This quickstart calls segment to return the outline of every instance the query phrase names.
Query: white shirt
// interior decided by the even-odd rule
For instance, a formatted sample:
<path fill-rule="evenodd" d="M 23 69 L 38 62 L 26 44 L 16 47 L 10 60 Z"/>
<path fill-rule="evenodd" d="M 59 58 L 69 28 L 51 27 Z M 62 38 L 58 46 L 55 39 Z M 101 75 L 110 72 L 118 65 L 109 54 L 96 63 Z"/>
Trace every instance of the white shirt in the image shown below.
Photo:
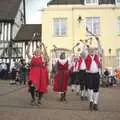
<path fill-rule="evenodd" d="M 91 56 L 92 60 L 89 72 L 91 73 L 95 73 L 99 72 L 99 70 L 98 66 L 95 61 L 94 58 L 94 56 Z"/>
<path fill-rule="evenodd" d="M 63 65 L 69 60 L 66 59 L 58 59 L 59 62 Z"/>
<path fill-rule="evenodd" d="M 15 68 L 15 63 L 16 62 L 12 61 L 10 67 L 10 72 L 12 72 L 12 69 Z"/>
<path fill-rule="evenodd" d="M 2 63 L 1 66 L 2 70 L 7 70 L 7 65 L 4 63 Z"/>
<path fill-rule="evenodd" d="M 78 70 L 78 62 L 76 66 L 76 62 L 74 60 L 73 67 L 73 72 L 77 72 Z"/>
<path fill-rule="evenodd" d="M 79 70 L 85 70 L 86 69 L 86 65 L 84 60 L 83 59 Z"/>

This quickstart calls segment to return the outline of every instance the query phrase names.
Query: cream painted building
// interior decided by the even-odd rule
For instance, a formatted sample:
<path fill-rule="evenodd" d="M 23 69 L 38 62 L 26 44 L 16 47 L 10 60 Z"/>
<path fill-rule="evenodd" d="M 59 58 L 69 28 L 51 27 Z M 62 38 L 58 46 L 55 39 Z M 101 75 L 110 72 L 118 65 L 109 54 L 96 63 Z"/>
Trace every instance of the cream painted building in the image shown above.
<path fill-rule="evenodd" d="M 72 50 L 73 46 L 74 46 L 81 41 L 78 40 L 82 39 L 83 40 L 88 39 L 92 37 L 92 45 L 95 46 L 97 45 L 95 38 L 89 34 L 86 30 L 86 26 L 87 27 L 89 31 L 93 33 L 97 36 L 99 37 L 102 47 L 104 50 L 104 67 L 120 67 L 120 0 L 53 0 L 48 3 L 48 7 L 43 11 L 42 16 L 42 39 L 46 46 L 47 46 L 47 50 L 50 56 L 54 47 L 53 48 L 54 45 L 61 48 L 65 48 L 71 50 Z"/>

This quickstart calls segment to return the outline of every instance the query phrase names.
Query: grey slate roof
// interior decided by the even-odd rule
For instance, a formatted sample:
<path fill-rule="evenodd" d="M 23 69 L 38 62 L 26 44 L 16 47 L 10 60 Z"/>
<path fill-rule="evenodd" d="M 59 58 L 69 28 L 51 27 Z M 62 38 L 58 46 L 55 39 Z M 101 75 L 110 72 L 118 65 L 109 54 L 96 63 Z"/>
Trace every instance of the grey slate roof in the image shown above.
<path fill-rule="evenodd" d="M 56 5 L 69 4 L 80 4 L 84 5 L 84 0 L 52 0 L 47 4 L 50 5 Z M 99 0 L 99 4 L 115 4 L 115 0 Z"/>
<path fill-rule="evenodd" d="M 14 40 L 17 42 L 26 41 L 30 41 L 32 38 L 34 33 L 39 33 L 39 35 L 35 37 L 34 41 L 35 40 L 38 40 L 38 37 L 41 41 L 42 26 L 41 24 L 25 24 L 27 25 L 22 25 L 16 36 Z"/>
<path fill-rule="evenodd" d="M 14 19 L 16 15 L 20 5 L 21 1 L 22 0 L 0 0 L 0 20 L 10 20 Z"/>
<path fill-rule="evenodd" d="M 48 4 L 48 5 L 61 4 L 84 4 L 84 0 L 51 0 Z"/>

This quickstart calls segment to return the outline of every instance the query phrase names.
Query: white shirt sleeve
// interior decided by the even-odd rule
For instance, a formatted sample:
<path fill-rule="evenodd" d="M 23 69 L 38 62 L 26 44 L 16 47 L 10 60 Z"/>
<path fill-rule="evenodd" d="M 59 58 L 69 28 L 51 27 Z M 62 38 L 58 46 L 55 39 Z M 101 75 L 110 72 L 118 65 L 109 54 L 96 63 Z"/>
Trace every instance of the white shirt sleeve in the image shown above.
<path fill-rule="evenodd" d="M 70 70 L 73 65 L 72 66 L 72 61 L 69 57 L 68 60 L 68 69 Z"/>

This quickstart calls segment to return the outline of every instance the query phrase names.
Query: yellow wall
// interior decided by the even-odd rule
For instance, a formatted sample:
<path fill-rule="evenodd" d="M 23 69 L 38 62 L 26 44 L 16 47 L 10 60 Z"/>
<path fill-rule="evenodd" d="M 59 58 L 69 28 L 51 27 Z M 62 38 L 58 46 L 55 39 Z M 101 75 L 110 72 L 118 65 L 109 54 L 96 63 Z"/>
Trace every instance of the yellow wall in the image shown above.
<path fill-rule="evenodd" d="M 72 5 L 74 6 L 69 5 L 67 6 L 62 5 L 60 6 L 48 6 L 48 8 L 43 11 L 42 18 L 42 38 L 46 46 L 49 53 L 50 55 L 50 50 L 51 50 L 54 43 L 56 46 L 65 48 L 72 49 L 72 46 L 76 44 L 80 39 L 84 39 L 89 38 L 86 36 L 85 25 L 86 21 L 85 20 L 86 17 L 100 17 L 100 39 L 102 46 L 105 51 L 105 56 L 109 56 L 108 49 L 111 48 L 112 50 L 111 56 L 116 56 L 116 51 L 119 47 L 120 49 L 120 36 L 118 36 L 117 29 L 117 17 L 120 16 L 120 7 L 118 8 L 111 5 L 111 7 L 109 4 L 109 7 L 105 6 L 106 5 L 99 7 L 87 7 L 78 5 L 76 6 Z M 53 34 L 53 18 L 58 18 L 60 17 L 64 17 L 68 18 L 68 22 L 67 20 L 68 26 L 68 31 L 67 36 L 63 37 L 54 37 Z M 77 20 L 80 15 L 83 19 L 80 24 Z"/>

